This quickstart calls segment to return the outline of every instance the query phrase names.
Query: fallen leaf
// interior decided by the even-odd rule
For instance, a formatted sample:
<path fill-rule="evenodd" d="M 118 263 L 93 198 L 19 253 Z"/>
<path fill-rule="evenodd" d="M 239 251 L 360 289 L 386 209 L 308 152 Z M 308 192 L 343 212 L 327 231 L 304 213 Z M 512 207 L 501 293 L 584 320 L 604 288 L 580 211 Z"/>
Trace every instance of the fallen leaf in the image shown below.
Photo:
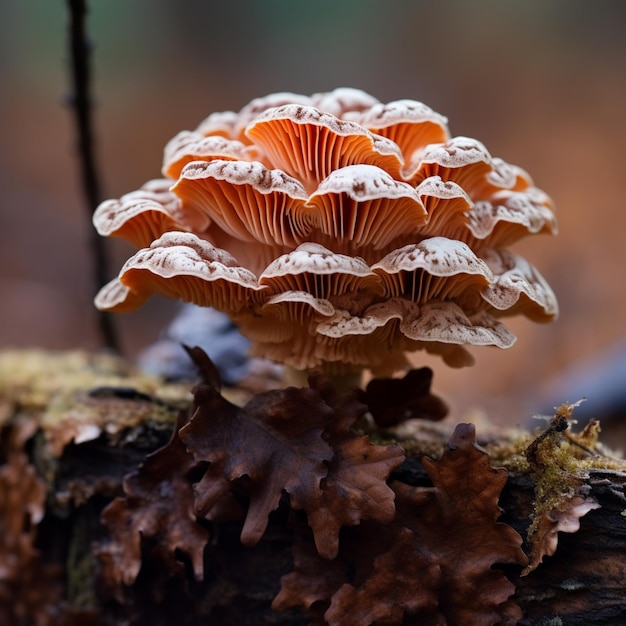
<path fill-rule="evenodd" d="M 438 591 L 438 606 L 448 623 L 480 626 L 521 618 L 521 611 L 510 599 L 516 588 L 501 571 L 492 568 L 497 564 L 526 565 L 527 558 L 521 547 L 523 538 L 510 526 L 497 520 L 502 512 L 498 504 L 500 494 L 508 478 L 507 470 L 491 468 L 488 454 L 475 445 L 475 427 L 471 424 L 459 424 L 450 439 L 447 450 L 439 462 L 426 458 L 422 462 L 434 486 L 431 492 L 399 485 L 408 495 L 412 491 L 410 512 L 415 505 L 418 509 L 413 527 L 419 541 L 424 543 L 437 555 L 442 578 Z"/>
<path fill-rule="evenodd" d="M 592 510 L 600 508 L 600 504 L 593 498 L 587 495 L 574 495 L 564 500 L 556 507 L 550 511 L 541 513 L 537 518 L 532 528 L 530 558 L 528 566 L 521 572 L 521 576 L 526 576 L 539 566 L 545 556 L 552 556 L 556 551 L 558 544 L 558 532 L 575 533 L 580 529 L 580 519 Z M 584 483 L 581 479 L 578 487 L 584 491 Z"/>
<path fill-rule="evenodd" d="M 327 425 L 327 438 L 335 453 L 328 467 L 328 474 L 322 481 L 320 497 L 303 503 L 292 502 L 294 508 L 301 508 L 305 510 L 314 533 L 317 549 L 321 556 L 332 560 L 337 554 L 341 527 L 359 524 L 362 520 L 371 519 L 384 523 L 391 522 L 395 514 L 395 494 L 386 482 L 391 472 L 403 463 L 405 455 L 401 447 L 394 445 L 384 446 L 372 444 L 367 436 L 357 437 L 349 429 L 367 408 L 358 402 L 356 393 L 338 394 L 324 377 L 314 376 L 309 379 L 309 383 L 334 410 L 337 418 Z"/>
<path fill-rule="evenodd" d="M 63 592 L 61 568 L 53 564 L 43 562 L 39 551 L 36 547 L 38 525 L 44 517 L 46 498 L 46 485 L 24 451 L 24 446 L 38 428 L 36 420 L 31 418 L 19 418 L 5 422 L 0 430 L 0 624 L 36 624 L 46 626 L 57 616 Z"/>
<path fill-rule="evenodd" d="M 330 608 L 324 615 L 330 626 L 366 626 L 374 623 L 389 626 L 403 623 L 405 615 L 419 615 L 421 624 L 446 624 L 437 618 L 432 622 L 437 606 L 437 588 L 441 575 L 436 559 L 427 549 L 421 549 L 414 532 L 406 527 L 397 528 L 394 544 L 388 551 L 375 558 L 371 574 L 362 585 L 357 588 L 350 584 L 344 584 L 333 597 Z"/>
<path fill-rule="evenodd" d="M 336 444 L 334 448 L 336 454 L 329 466 L 328 475 L 322 482 L 322 491 L 320 497 L 302 507 L 307 511 L 308 519 L 314 533 L 317 548 L 321 556 L 332 560 L 337 554 L 339 543 L 339 532 L 341 527 L 355 525 L 366 519 L 372 519 L 382 523 L 388 523 L 393 520 L 395 513 L 395 493 L 386 483 L 389 474 L 404 461 L 404 452 L 397 446 L 374 446 L 366 437 L 352 438 Z"/>
<path fill-rule="evenodd" d="M 212 519 L 213 508 L 233 491 L 241 492 L 250 500 L 241 536 L 244 545 L 254 545 L 265 532 L 269 513 L 277 508 L 283 492 L 288 494 L 292 508 L 304 510 L 313 530 L 319 553 L 327 559 L 337 555 L 340 528 L 357 524 L 365 518 L 388 522 L 393 518 L 395 493 L 385 484 L 390 472 L 404 461 L 404 453 L 400 447 L 374 445 L 365 437 L 357 437 L 351 431 L 352 424 L 368 409 L 357 400 L 356 393 L 339 393 L 323 376 L 312 376 L 309 381 L 310 387 L 300 389 L 292 387 L 256 395 L 242 408 L 225 401 L 213 384 L 198 385 L 194 390 L 195 410 L 190 422 L 179 433 L 196 462 L 210 464 L 201 479 L 195 486 L 196 508 L 199 515 Z"/>
<path fill-rule="evenodd" d="M 292 387 L 256 395 L 242 408 L 229 403 L 210 385 L 202 384 L 194 387 L 194 394 L 196 409 L 190 421 L 180 432 L 180 436 L 197 463 L 208 462 L 210 467 L 195 487 L 197 508 L 200 515 L 208 515 L 215 504 L 228 493 L 235 481 L 245 478 L 249 506 L 240 539 L 246 545 L 255 545 L 266 530 L 269 512 L 277 509 L 283 490 L 300 503 L 320 496 L 320 482 L 328 472 L 327 463 L 333 456 L 332 448 L 321 438 L 326 423 L 332 416 L 332 410 L 311 388 L 297 389 Z"/>
<path fill-rule="evenodd" d="M 194 462 L 176 433 L 185 418 L 181 413 L 177 427 L 168 444 L 149 455 L 138 469 L 124 478 L 123 485 L 125 496 L 114 499 L 102 512 L 102 520 L 109 531 L 109 536 L 101 543 L 98 555 L 102 565 L 104 584 L 114 591 L 116 597 L 121 597 L 121 585 L 132 585 L 140 572 L 143 560 L 142 543 L 145 538 L 152 539 L 153 546 L 150 551 L 167 570 L 175 572 L 183 568 L 175 553 L 178 549 L 189 556 L 195 577 L 200 580 L 203 575 L 203 559 L 204 549 L 209 538 L 208 531 L 198 523 L 194 510 L 192 484 L 188 474 L 194 467 Z"/>
<path fill-rule="evenodd" d="M 300 526 L 295 529 L 293 548 L 294 564 L 294 570 L 281 578 L 281 590 L 272 603 L 273 611 L 281 612 L 294 607 L 299 607 L 307 611 L 314 624 L 326 624 L 322 616 L 328 607 L 332 596 L 347 579 L 351 567 L 349 562 L 343 557 L 327 560 L 320 556 L 314 543 L 310 528 Z"/>
<path fill-rule="evenodd" d="M 368 384 L 364 393 L 364 401 L 367 405 L 376 423 L 383 428 L 394 426 L 403 421 L 416 418 L 438 421 L 444 418 L 448 412 L 448 408 L 444 402 L 430 391 L 433 373 L 429 367 L 410 370 L 402 379 L 386 378 L 374 378 Z"/>
<path fill-rule="evenodd" d="M 358 583 L 345 583 L 333 596 L 325 617 L 331 626 L 368 625 L 414 623 L 429 625 L 456 624 L 483 626 L 487 624 L 512 623 L 521 617 L 521 611 L 510 599 L 516 589 L 502 572 L 492 568 L 497 564 L 526 565 L 527 559 L 521 548 L 522 539 L 512 527 L 497 521 L 501 513 L 497 500 L 507 479 L 507 471 L 490 468 L 488 454 L 475 447 L 474 425 L 461 425 L 457 427 L 441 460 L 422 459 L 423 464 L 433 482 L 433 488 L 413 487 L 395 481 L 392 485 L 397 494 L 396 505 L 398 512 L 393 524 L 381 527 L 379 536 L 388 538 L 381 543 L 389 545 L 378 554 L 365 542 L 361 543 L 373 558 L 373 566 Z"/>

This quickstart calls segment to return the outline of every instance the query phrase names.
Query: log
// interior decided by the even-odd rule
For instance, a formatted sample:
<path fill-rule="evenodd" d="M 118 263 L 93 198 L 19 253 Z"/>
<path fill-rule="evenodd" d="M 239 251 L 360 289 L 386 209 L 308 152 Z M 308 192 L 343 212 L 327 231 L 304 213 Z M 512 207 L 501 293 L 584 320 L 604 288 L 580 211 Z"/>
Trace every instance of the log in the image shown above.
<path fill-rule="evenodd" d="M 300 625 L 327 623 L 329 602 L 311 601 L 309 611 L 296 607 L 277 612 L 275 599 L 281 592 L 281 579 L 294 569 L 294 547 L 312 546 L 306 513 L 291 506 L 289 496 L 283 495 L 260 540 L 253 547 L 241 544 L 242 521 L 226 515 L 179 521 L 208 539 L 201 549 L 199 576 L 193 551 L 176 548 L 165 554 L 162 537 L 168 528 L 153 531 L 130 514 L 124 519 L 135 524 L 137 547 L 141 554 L 140 570 L 133 575 L 130 554 L 113 553 L 112 526 L 104 513 L 116 498 L 130 510 L 143 476 L 136 471 L 154 451 L 170 445 L 191 402 L 190 384 L 174 384 L 135 373 L 122 360 L 101 355 L 20 351 L 0 354 L 0 624 L 79 624 L 109 626 L 132 624 Z M 511 587 L 511 597 L 503 603 L 501 619 L 483 623 L 554 624 L 580 625 L 626 623 L 626 498 L 624 492 L 626 465 L 617 458 L 603 463 L 595 452 L 580 475 L 568 480 L 566 501 L 579 504 L 575 513 L 558 503 L 546 513 L 556 550 L 551 556 L 543 554 L 530 572 L 520 561 L 493 565 Z M 513 441 L 537 441 L 537 435 L 479 433 L 478 441 L 489 453 L 491 466 L 505 465 L 503 449 L 517 461 L 510 461 L 498 502 L 501 512 L 497 528 L 525 539 L 523 549 L 533 562 L 533 546 L 527 541 L 529 528 L 537 516 L 542 470 L 521 461 Z M 407 457 L 387 478 L 395 490 L 399 508 L 401 494 L 413 489 L 411 498 L 438 498 L 444 492 L 434 468 L 445 467 L 424 457 L 445 457 L 445 450 L 465 450 L 458 433 L 451 438 L 452 426 L 417 421 L 412 430 L 396 436 L 407 451 Z M 359 542 L 373 532 L 387 533 L 397 521 L 376 528 L 374 519 L 340 531 L 340 544 Z M 399 624 L 460 623 L 454 611 L 418 618 L 407 609 Z M 304 562 L 318 564 L 320 579 L 333 576 L 338 563 L 351 557 L 348 548 L 335 559 L 306 556 Z M 197 486 L 209 463 L 190 464 L 184 479 Z M 184 511 L 173 493 L 166 523 L 173 528 Z M 230 496 L 247 506 L 245 481 L 238 481 Z M 251 396 L 241 389 L 230 391 L 231 406 L 244 404 Z M 485 453 L 472 444 L 472 462 L 480 463 Z M 374 577 L 372 565 L 352 561 Z M 393 553 L 377 547 L 377 559 Z M 355 597 L 361 603 L 356 576 L 354 580 Z M 345 618 L 335 618 L 335 624 L 354 623 Z M 419 526 L 403 520 L 419 536 Z M 563 433 L 549 432 L 555 442 Z M 188 454 L 181 443 L 176 454 Z M 471 617 L 465 623 L 482 623 Z M 578 438 L 574 447 L 584 447 Z"/>

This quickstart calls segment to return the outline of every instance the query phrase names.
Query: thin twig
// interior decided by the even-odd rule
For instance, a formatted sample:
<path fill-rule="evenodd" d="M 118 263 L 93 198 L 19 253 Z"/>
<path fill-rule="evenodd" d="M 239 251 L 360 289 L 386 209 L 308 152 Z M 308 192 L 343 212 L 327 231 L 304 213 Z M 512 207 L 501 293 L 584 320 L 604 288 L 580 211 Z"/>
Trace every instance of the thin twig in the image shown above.
<path fill-rule="evenodd" d="M 95 162 L 93 134 L 91 124 L 90 67 L 89 61 L 90 49 L 86 33 L 86 17 L 87 11 L 86 0 L 68 0 L 70 23 L 69 29 L 72 81 L 73 92 L 70 98 L 70 104 L 74 110 L 78 137 L 78 149 L 81 171 L 82 185 L 89 217 L 90 247 L 93 253 L 94 263 L 94 280 L 97 288 L 101 287 L 108 279 L 108 261 L 104 241 L 91 225 L 91 218 L 95 209 L 101 200 L 100 185 Z M 119 353 L 119 342 L 110 313 L 99 311 L 95 309 L 100 333 L 105 346 Z"/>

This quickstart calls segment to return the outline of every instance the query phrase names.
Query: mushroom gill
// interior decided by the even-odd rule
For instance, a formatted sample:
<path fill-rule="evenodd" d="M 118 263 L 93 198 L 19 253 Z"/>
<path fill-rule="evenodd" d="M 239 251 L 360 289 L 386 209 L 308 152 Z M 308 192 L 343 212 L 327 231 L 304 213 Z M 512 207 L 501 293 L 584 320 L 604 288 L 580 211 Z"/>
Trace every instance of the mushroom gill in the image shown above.
<path fill-rule="evenodd" d="M 311 96 L 281 93 L 254 100 L 237 112 L 212 113 L 193 131 L 182 131 L 166 145 L 161 179 L 99 207 L 93 221 L 100 235 L 122 237 L 141 248 L 96 298 L 98 308 L 130 312 L 155 293 L 225 311 L 253 343 L 252 353 L 300 368 L 347 372 L 368 368 L 383 375 L 404 366 L 406 352 L 422 349 L 441 356 L 448 364 L 459 367 L 473 363 L 466 345 L 511 346 L 515 338 L 500 320 L 505 316 L 521 314 L 541 323 L 555 319 L 558 309 L 554 293 L 535 267 L 506 248 L 524 236 L 557 232 L 551 200 L 523 170 L 491 155 L 483 144 L 473 139 L 450 136 L 446 118 L 418 101 L 400 100 L 384 104 L 360 90 L 344 88 Z"/>

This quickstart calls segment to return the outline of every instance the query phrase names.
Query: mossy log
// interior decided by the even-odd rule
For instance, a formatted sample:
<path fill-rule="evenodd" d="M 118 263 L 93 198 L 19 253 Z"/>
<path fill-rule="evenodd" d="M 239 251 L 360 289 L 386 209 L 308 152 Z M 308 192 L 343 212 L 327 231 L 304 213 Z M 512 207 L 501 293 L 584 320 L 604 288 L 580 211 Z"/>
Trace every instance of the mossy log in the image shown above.
<path fill-rule="evenodd" d="M 171 385 L 157 379 L 136 375 L 118 359 L 77 353 L 54 355 L 37 352 L 17 352 L 0 355 L 0 529 L 0 623 L 23 625 L 76 624 L 110 626 L 126 624 L 176 625 L 215 624 L 222 626 L 324 624 L 323 608 L 317 612 L 314 600 L 307 615 L 297 608 L 276 612 L 271 606 L 281 587 L 281 578 L 294 569 L 293 538 L 302 532 L 303 511 L 294 511 L 285 496 L 270 517 L 266 531 L 254 547 L 241 545 L 241 520 L 194 520 L 209 539 L 202 552 L 202 575 L 198 577 L 193 557 L 178 548 L 165 557 L 157 534 L 138 527 L 142 562 L 136 575 L 117 572 L 122 583 L 115 588 L 110 583 L 110 568 L 129 559 L 106 551 L 110 528 L 103 524 L 102 512 L 117 496 L 131 497 L 127 477 L 154 451 L 169 442 L 181 413 L 191 404 L 190 385 Z M 542 554 L 532 571 L 525 573 L 521 564 L 496 565 L 513 585 L 511 600 L 521 611 L 500 623 L 589 625 L 626 623 L 626 508 L 624 463 L 614 459 L 603 468 L 601 463 L 590 464 L 568 487 L 570 494 L 592 503 L 560 525 L 555 520 L 551 529 L 557 550 L 550 557 Z M 420 423 L 403 439 L 408 457 L 388 478 L 418 488 L 432 489 L 433 481 L 422 454 L 440 455 L 453 428 Z M 498 503 L 503 513 L 498 521 L 511 527 L 524 539 L 537 513 L 537 471 L 518 471 L 512 461 Z M 478 440 L 490 453 L 491 466 L 501 465 L 505 449 L 513 456 L 519 453 L 513 436 L 478 433 Z M 441 621 L 412 618 L 408 611 L 400 624 L 460 623 L 451 618 Z M 189 482 L 201 479 L 197 465 L 189 470 Z M 233 390 L 233 402 L 244 402 L 245 391 Z M 173 494 L 170 515 L 178 507 Z M 532 546 L 526 543 L 523 549 L 532 556 Z M 533 437 L 515 436 L 527 442 Z M 447 541 L 443 528 L 440 541 Z"/>

